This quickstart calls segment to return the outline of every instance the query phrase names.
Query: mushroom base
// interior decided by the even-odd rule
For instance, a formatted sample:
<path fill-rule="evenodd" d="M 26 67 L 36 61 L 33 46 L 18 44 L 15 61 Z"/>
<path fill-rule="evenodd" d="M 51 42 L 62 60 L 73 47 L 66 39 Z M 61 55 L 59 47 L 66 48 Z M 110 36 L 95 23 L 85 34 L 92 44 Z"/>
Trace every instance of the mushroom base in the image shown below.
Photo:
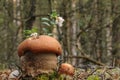
<path fill-rule="evenodd" d="M 48 74 L 53 72 L 57 67 L 57 56 L 55 54 L 51 53 L 39 53 L 41 54 L 38 53 L 34 54 L 30 52 L 27 52 L 27 54 L 26 52 L 24 56 L 21 56 L 20 61 L 21 61 L 22 69 L 26 74 L 32 76 L 36 76 L 40 74 Z"/>

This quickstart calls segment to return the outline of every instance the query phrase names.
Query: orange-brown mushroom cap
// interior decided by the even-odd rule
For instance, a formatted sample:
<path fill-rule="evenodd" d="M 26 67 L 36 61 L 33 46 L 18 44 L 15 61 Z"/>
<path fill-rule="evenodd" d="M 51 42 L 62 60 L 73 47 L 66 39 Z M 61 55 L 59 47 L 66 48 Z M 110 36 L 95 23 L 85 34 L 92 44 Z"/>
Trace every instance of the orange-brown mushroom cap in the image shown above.
<path fill-rule="evenodd" d="M 31 51 L 31 52 L 36 54 L 39 53 L 54 53 L 58 55 L 60 55 L 62 53 L 62 49 L 60 44 L 55 38 L 45 35 L 40 35 L 42 36 L 38 36 L 38 38 L 34 38 L 34 39 L 31 37 L 27 39 L 20 43 L 20 45 L 18 47 L 18 53 L 19 57 L 23 56 L 26 51 Z"/>
<path fill-rule="evenodd" d="M 60 66 L 59 71 L 60 74 L 64 74 L 68 75 L 73 76 L 75 71 L 74 67 L 70 64 L 66 63 L 62 63 Z"/>

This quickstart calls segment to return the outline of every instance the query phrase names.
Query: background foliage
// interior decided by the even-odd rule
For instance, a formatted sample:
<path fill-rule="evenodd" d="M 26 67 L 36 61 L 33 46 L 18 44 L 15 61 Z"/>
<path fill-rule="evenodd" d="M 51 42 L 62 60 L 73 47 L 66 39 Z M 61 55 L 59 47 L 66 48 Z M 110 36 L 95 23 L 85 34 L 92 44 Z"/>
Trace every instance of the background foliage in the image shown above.
<path fill-rule="evenodd" d="M 30 29 L 34 31 L 34 27 L 37 27 L 39 35 L 40 34 L 46 34 L 50 33 L 56 38 L 59 40 L 63 48 L 63 54 L 60 58 L 63 62 L 67 62 L 72 64 L 77 67 L 81 67 L 81 64 L 83 64 L 93 61 L 91 62 L 97 63 L 97 61 L 99 65 L 99 62 L 109 65 L 119 66 L 120 62 L 119 60 L 120 54 L 120 36 L 119 38 L 120 30 L 120 0 L 67 0 L 0 0 L 0 68 L 4 68 L 12 64 L 13 63 L 17 64 L 19 63 L 19 59 L 17 53 L 17 47 L 21 41 L 25 39 L 24 34 L 24 30 L 28 34 Z M 50 19 L 50 14 L 55 10 L 61 16 L 65 19 L 64 25 L 61 27 L 55 26 L 57 25 L 51 26 L 44 25 L 42 20 L 40 19 L 46 18 Z M 75 57 L 79 55 L 79 58 Z"/>

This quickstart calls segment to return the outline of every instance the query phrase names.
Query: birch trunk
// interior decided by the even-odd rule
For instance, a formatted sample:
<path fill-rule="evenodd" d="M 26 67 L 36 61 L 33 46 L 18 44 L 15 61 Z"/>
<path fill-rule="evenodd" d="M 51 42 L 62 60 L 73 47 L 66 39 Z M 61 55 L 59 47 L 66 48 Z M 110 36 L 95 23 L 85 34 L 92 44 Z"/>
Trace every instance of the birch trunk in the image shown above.
<path fill-rule="evenodd" d="M 77 40 L 76 36 L 77 30 L 76 31 L 77 27 L 76 29 L 77 25 L 77 17 L 76 19 L 77 15 L 77 12 L 76 11 L 72 13 L 71 22 L 72 26 L 71 24 L 71 41 L 72 39 L 71 44 L 71 52 L 73 56 L 77 56 L 76 46 Z M 74 11 L 76 9 L 76 5 L 78 1 L 76 0 L 71 0 L 71 9 Z M 72 64 L 75 65 L 76 63 L 76 59 L 73 59 Z"/>
<path fill-rule="evenodd" d="M 106 28 L 107 26 L 106 31 L 106 46 L 107 50 L 106 48 L 107 56 L 110 57 L 112 56 L 112 33 L 111 35 L 112 31 L 112 22 L 111 15 L 112 17 L 111 12 L 111 8 L 112 10 L 111 5 L 111 1 L 109 1 L 109 6 L 107 5 L 108 3 L 106 5 L 106 11 L 107 9 L 106 18 L 106 23 L 107 21 L 106 25 L 107 23 Z"/>

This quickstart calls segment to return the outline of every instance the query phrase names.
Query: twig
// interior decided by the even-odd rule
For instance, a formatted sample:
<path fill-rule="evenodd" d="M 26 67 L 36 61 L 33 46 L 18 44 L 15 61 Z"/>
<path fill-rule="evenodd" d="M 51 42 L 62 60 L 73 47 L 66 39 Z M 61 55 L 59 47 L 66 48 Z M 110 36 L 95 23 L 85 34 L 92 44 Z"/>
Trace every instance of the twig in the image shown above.
<path fill-rule="evenodd" d="M 92 62 L 98 65 L 104 66 L 106 65 L 100 62 L 90 58 L 86 56 L 63 56 L 66 58 L 83 58 Z"/>

